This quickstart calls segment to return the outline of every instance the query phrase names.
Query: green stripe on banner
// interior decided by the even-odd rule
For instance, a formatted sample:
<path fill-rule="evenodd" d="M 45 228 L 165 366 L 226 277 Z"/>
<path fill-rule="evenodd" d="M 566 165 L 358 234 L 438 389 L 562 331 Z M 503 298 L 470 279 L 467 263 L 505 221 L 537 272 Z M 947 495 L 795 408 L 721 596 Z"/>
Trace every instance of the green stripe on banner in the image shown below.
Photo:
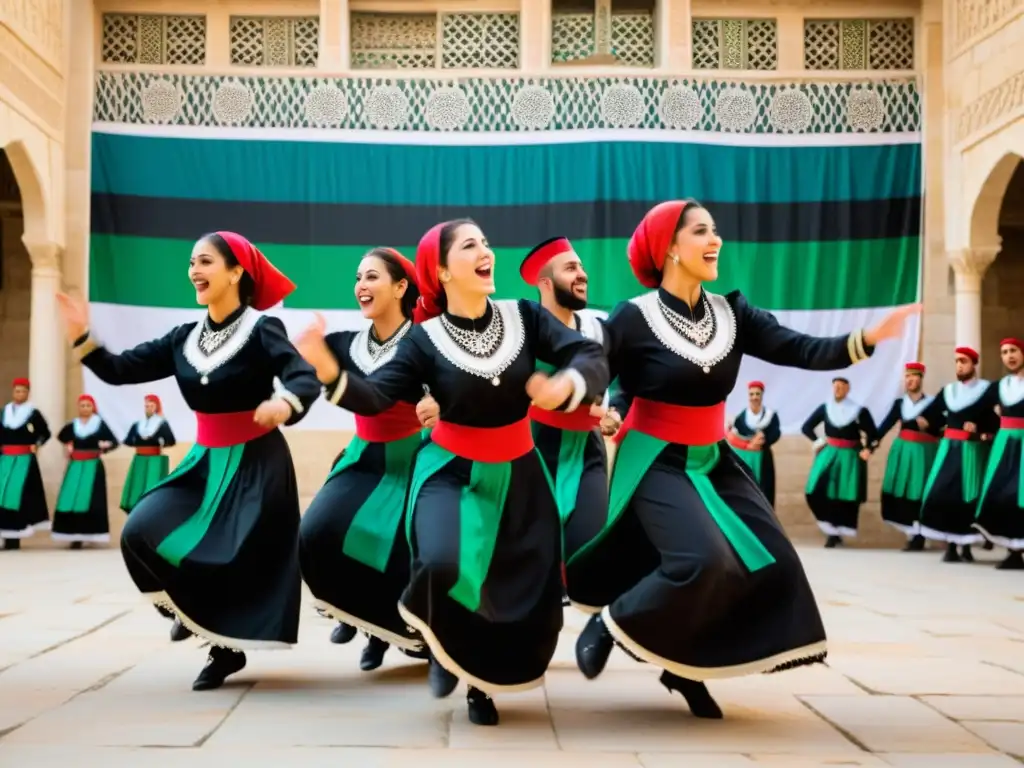
<path fill-rule="evenodd" d="M 711 287 L 715 292 L 741 289 L 753 304 L 771 310 L 825 310 L 891 306 L 917 301 L 919 240 L 916 236 L 897 239 L 790 243 L 762 243 L 726 242 L 720 263 L 720 279 Z M 188 308 L 195 307 L 195 295 L 186 275 L 193 241 L 93 234 L 91 238 L 89 291 L 91 301 L 125 305 Z M 270 259 L 298 285 L 284 305 L 297 309 L 357 309 L 351 288 L 359 260 L 371 246 L 260 245 Z M 626 239 L 576 240 L 574 244 L 590 276 L 590 306 L 608 311 L 620 301 L 644 292 L 631 273 L 625 255 Z M 517 271 L 526 249 L 504 249 L 496 247 L 498 298 L 536 298 L 536 291 L 523 283 Z M 415 245 L 382 243 L 395 246 L 411 259 Z"/>
<path fill-rule="evenodd" d="M 919 144 L 821 147 L 759 147 L 631 141 L 499 146 L 432 146 L 285 141 L 165 138 L 94 133 L 92 139 L 92 192 L 210 200 L 398 205 L 475 206 L 544 204 L 597 200 L 628 201 L 692 197 L 721 203 L 738 202 L 768 203 L 862 200 L 915 197 L 921 195 L 921 148 Z"/>

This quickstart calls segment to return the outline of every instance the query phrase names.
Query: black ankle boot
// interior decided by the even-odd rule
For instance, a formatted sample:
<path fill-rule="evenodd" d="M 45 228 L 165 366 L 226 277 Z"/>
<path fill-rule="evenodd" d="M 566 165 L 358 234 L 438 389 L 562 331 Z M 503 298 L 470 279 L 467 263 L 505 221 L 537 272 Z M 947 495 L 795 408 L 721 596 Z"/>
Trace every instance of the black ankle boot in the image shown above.
<path fill-rule="evenodd" d="M 577 665 L 583 675 L 588 679 L 593 679 L 600 675 L 606 665 L 615 642 L 599 614 L 595 614 L 589 619 L 587 624 L 579 636 L 575 648 Z"/>
<path fill-rule="evenodd" d="M 370 636 L 361 656 L 360 663 L 360 669 L 363 671 L 371 671 L 380 667 L 383 661 L 384 656 L 390 646 L 390 644 L 383 640 L 374 636 Z"/>
<path fill-rule="evenodd" d="M 960 547 L 960 554 L 962 561 L 970 563 L 974 563 L 974 558 L 971 549 L 971 545 L 965 545 Z"/>
<path fill-rule="evenodd" d="M 723 719 L 723 713 L 703 682 L 695 681 L 680 677 L 665 670 L 660 677 L 661 684 L 671 692 L 676 690 L 684 697 L 692 713 L 695 717 L 707 719 Z"/>
<path fill-rule="evenodd" d="M 1006 558 L 996 566 L 996 569 L 1003 570 L 1024 570 L 1024 554 L 1020 551 L 1010 551 Z"/>
<path fill-rule="evenodd" d="M 458 685 L 458 678 L 439 664 L 433 657 L 431 657 L 428 675 L 428 684 L 432 694 L 436 698 L 444 698 L 450 695 Z"/>
<path fill-rule="evenodd" d="M 70 543 L 69 549 L 74 550 L 81 550 L 83 547 L 83 541 L 74 541 Z"/>
<path fill-rule="evenodd" d="M 213 690 L 222 686 L 227 677 L 243 669 L 246 665 L 246 657 L 243 652 L 215 646 L 210 649 L 206 665 L 192 684 L 193 691 Z"/>
<path fill-rule="evenodd" d="M 194 634 L 183 624 L 179 618 L 175 618 L 170 633 L 170 640 L 173 642 L 179 642 L 187 639 Z"/>
<path fill-rule="evenodd" d="M 17 538 L 13 538 L 9 539 L 3 539 L 3 549 L 8 550 L 19 550 L 21 547 L 21 539 Z"/>
<path fill-rule="evenodd" d="M 943 562 L 950 563 L 961 562 L 961 557 L 957 551 L 957 547 L 955 544 L 949 543 L 942 559 Z"/>
<path fill-rule="evenodd" d="M 843 543 L 841 537 L 837 535 L 831 535 L 827 537 L 824 546 L 826 548 L 835 548 Z"/>
<path fill-rule="evenodd" d="M 916 535 L 908 540 L 903 550 L 905 552 L 918 552 L 924 550 L 926 541 L 924 537 L 920 535 Z"/>
<path fill-rule="evenodd" d="M 994 545 L 992 541 L 985 540 L 982 547 L 985 551 L 990 551 L 994 549 Z"/>
<path fill-rule="evenodd" d="M 356 628 L 343 622 L 339 622 L 330 635 L 330 642 L 336 644 L 346 644 L 355 638 L 357 632 Z"/>
<path fill-rule="evenodd" d="M 429 660 L 430 658 L 429 650 L 425 646 L 417 650 L 414 650 L 402 648 L 399 649 L 403 654 L 413 659 L 420 660 Z"/>
<path fill-rule="evenodd" d="M 471 723 L 482 726 L 496 726 L 499 722 L 499 714 L 493 701 L 488 695 L 476 688 L 469 687 L 467 694 L 468 717 Z"/>

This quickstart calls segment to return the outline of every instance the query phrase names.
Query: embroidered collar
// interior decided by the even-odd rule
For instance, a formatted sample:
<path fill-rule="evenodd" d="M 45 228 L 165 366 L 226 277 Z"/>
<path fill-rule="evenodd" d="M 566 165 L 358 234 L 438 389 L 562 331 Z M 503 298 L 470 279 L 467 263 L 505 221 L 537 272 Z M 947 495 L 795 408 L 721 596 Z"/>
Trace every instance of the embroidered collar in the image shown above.
<path fill-rule="evenodd" d="M 934 400 L 933 396 L 925 395 L 915 402 L 908 394 L 904 394 L 901 399 L 900 414 L 902 421 L 909 421 L 914 420 L 923 413 Z"/>
<path fill-rule="evenodd" d="M 586 338 L 604 344 L 604 334 L 602 320 L 595 313 L 584 310 L 573 314 L 577 323 L 577 330 Z"/>
<path fill-rule="evenodd" d="M 204 326 L 205 319 L 197 322 L 185 341 L 183 353 L 186 360 L 198 374 L 206 376 L 232 359 L 244 346 L 252 334 L 261 315 L 247 306 L 238 319 L 238 325 L 227 339 L 209 355 L 204 354 L 198 346 Z"/>
<path fill-rule="evenodd" d="M 19 429 L 25 425 L 32 416 L 35 411 L 35 407 L 32 403 L 27 401 L 18 405 L 12 401 L 6 404 L 4 408 L 2 420 L 3 426 L 8 429 L 15 430 Z"/>
<path fill-rule="evenodd" d="M 988 389 L 990 382 L 982 379 L 972 379 L 971 381 L 965 382 L 956 381 L 946 385 L 943 390 L 943 394 L 946 407 L 950 412 L 960 412 L 976 403 Z"/>
<path fill-rule="evenodd" d="M 364 375 L 369 375 L 393 359 L 396 353 L 399 343 L 408 333 L 412 327 L 412 323 L 406 320 L 390 338 L 380 344 L 381 350 L 377 357 L 373 357 L 370 353 L 371 326 L 355 334 L 349 348 L 349 354 L 352 361 Z"/>
<path fill-rule="evenodd" d="M 724 296 L 715 294 L 705 293 L 708 304 L 715 317 L 716 327 L 715 335 L 705 347 L 701 348 L 675 330 L 665 317 L 659 306 L 659 291 L 652 291 L 631 300 L 640 310 L 652 334 L 668 349 L 680 357 L 696 365 L 704 367 L 706 372 L 726 358 L 734 347 L 736 336 L 736 322 L 734 313 Z"/>
<path fill-rule="evenodd" d="M 72 423 L 74 435 L 79 439 L 86 439 L 96 433 L 102 423 L 102 419 L 95 413 L 84 422 L 79 418 L 75 418 Z"/>
<path fill-rule="evenodd" d="M 164 421 L 163 417 L 158 414 L 152 416 L 146 417 L 140 420 L 136 423 L 136 430 L 139 437 L 143 439 L 150 439 L 159 429 Z"/>
<path fill-rule="evenodd" d="M 833 427 L 840 429 L 847 426 L 856 421 L 860 413 L 861 408 L 860 404 L 853 401 L 848 397 L 839 402 L 834 399 L 827 401 L 826 406 L 826 415 L 828 420 Z"/>
<path fill-rule="evenodd" d="M 525 329 L 517 300 L 499 300 L 491 303 L 495 311 L 501 314 L 503 325 L 503 336 L 496 349 L 486 358 L 475 357 L 458 345 L 442 325 L 440 317 L 430 319 L 421 326 L 436 349 L 447 361 L 457 368 L 467 373 L 484 378 L 495 379 L 511 366 L 522 350 L 525 342 Z"/>
<path fill-rule="evenodd" d="M 744 409 L 744 419 L 745 423 L 749 429 L 755 432 L 762 429 L 770 422 L 774 414 L 770 409 L 762 405 L 761 411 L 757 414 L 753 414 L 749 408 Z"/>
<path fill-rule="evenodd" d="M 1024 397 L 1024 377 L 1013 374 L 1003 377 L 999 384 L 999 395 L 1001 404 L 1008 407 L 1018 404 Z"/>

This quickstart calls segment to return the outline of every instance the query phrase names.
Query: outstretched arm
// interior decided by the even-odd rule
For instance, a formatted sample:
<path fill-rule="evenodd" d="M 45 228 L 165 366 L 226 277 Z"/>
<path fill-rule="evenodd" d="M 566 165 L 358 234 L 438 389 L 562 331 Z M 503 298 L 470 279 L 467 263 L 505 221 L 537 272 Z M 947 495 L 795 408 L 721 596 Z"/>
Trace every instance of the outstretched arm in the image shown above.
<path fill-rule="evenodd" d="M 76 339 L 73 346 L 76 355 L 83 365 L 108 384 L 120 385 L 150 382 L 170 377 L 174 374 L 174 362 L 173 353 L 177 336 L 185 326 L 179 326 L 161 338 L 146 342 L 120 353 L 111 352 L 88 330 Z"/>
<path fill-rule="evenodd" d="M 431 360 L 412 337 L 407 336 L 400 341 L 393 359 L 364 379 L 340 370 L 336 378 L 325 385 L 325 394 L 329 402 L 359 415 L 372 416 L 384 412 L 400 401 L 415 403 L 421 399 L 423 392 L 422 383 L 430 381 L 429 373 Z"/>

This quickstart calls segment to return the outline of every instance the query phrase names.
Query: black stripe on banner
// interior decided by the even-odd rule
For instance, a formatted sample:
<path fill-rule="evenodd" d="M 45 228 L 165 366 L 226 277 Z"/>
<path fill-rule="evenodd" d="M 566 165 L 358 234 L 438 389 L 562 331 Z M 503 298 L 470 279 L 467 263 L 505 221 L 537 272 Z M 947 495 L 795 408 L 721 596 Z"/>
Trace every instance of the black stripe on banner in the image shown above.
<path fill-rule="evenodd" d="M 573 239 L 628 238 L 654 202 L 595 201 L 546 205 L 455 207 L 237 202 L 97 194 L 92 194 L 91 219 L 93 233 L 191 240 L 208 231 L 234 230 L 257 242 L 324 245 L 365 245 L 381 243 L 416 243 L 429 228 L 441 221 L 464 217 L 472 218 L 479 224 L 491 242 L 502 247 L 529 247 L 558 234 Z M 882 200 L 796 203 L 706 203 L 724 239 L 742 242 L 804 242 L 899 238 L 920 235 L 921 197 Z"/>

